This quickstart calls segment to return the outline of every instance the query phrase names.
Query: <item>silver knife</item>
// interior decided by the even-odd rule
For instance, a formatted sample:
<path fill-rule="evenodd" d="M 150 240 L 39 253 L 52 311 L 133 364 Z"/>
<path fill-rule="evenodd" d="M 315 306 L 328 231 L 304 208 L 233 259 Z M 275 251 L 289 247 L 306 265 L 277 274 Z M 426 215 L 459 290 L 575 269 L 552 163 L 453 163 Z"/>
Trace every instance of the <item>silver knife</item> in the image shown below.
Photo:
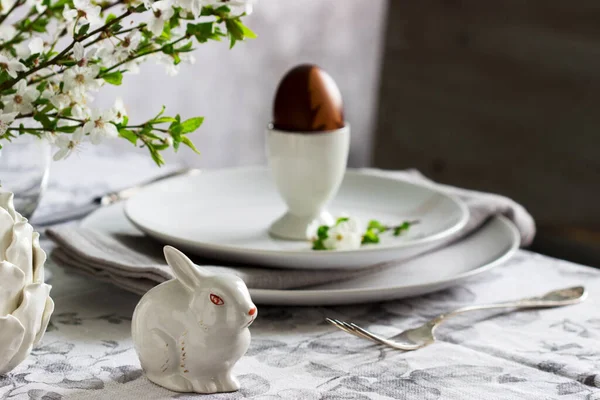
<path fill-rule="evenodd" d="M 99 208 L 110 205 L 129 198 L 136 193 L 142 188 L 150 184 L 166 179 L 178 176 L 187 175 L 192 175 L 201 172 L 196 169 L 181 169 L 158 177 L 148 181 L 117 191 L 107 193 L 103 195 L 94 198 L 89 203 L 56 212 L 52 212 L 47 215 L 43 215 L 38 218 L 34 215 L 31 222 L 34 226 L 47 226 L 81 218 L 91 213 Z"/>

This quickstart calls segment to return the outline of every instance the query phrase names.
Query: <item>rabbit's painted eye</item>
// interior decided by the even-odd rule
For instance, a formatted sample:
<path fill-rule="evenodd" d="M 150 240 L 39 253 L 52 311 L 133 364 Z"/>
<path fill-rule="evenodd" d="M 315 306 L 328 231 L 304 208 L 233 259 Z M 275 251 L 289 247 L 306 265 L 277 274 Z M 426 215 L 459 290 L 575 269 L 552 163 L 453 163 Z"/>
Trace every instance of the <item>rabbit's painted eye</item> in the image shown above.
<path fill-rule="evenodd" d="M 217 295 L 211 293 L 210 295 L 210 299 L 213 304 L 218 305 L 223 305 L 224 303 L 223 299 Z"/>

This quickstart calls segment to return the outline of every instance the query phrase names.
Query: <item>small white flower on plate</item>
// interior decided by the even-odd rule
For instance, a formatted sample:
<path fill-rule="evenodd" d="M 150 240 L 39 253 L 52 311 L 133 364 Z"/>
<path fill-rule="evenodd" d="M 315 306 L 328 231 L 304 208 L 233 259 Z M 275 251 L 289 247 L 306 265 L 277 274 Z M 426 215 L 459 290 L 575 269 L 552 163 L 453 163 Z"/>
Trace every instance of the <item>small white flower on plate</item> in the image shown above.
<path fill-rule="evenodd" d="M 16 93 L 7 96 L 3 96 L 2 100 L 5 105 L 4 111 L 9 112 L 16 112 L 24 114 L 32 112 L 34 108 L 32 103 L 39 97 L 40 92 L 33 87 L 28 87 L 25 79 L 22 79 L 15 84 Z"/>
<path fill-rule="evenodd" d="M 359 222 L 355 219 L 349 218 L 329 228 L 328 232 L 328 236 L 323 242 L 325 247 L 330 250 L 349 250 L 361 248 L 362 234 Z"/>

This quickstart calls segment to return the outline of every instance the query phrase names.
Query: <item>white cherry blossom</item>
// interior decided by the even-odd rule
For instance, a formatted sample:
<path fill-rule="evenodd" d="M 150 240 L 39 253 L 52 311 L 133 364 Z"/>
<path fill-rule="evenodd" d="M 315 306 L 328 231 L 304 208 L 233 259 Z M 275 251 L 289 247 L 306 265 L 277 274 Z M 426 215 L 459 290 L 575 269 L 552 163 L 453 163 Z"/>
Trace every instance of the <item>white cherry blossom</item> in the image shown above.
<path fill-rule="evenodd" d="M 72 93 L 73 96 L 83 101 L 88 99 L 87 92 L 91 90 L 94 91 L 98 90 L 101 84 L 97 78 L 96 80 L 99 70 L 99 66 L 94 65 L 84 67 L 76 66 L 67 70 L 64 74 L 64 90 Z"/>
<path fill-rule="evenodd" d="M 6 25 L 0 25 L 0 40 L 3 42 L 10 40 L 14 37 L 16 33 L 16 29 L 13 25 L 9 24 L 4 24 Z"/>
<path fill-rule="evenodd" d="M 4 14 L 14 6 L 17 1 L 18 0 L 1 0 L 0 3 L 2 7 L 1 10 L 0 14 Z"/>
<path fill-rule="evenodd" d="M 135 51 L 139 45 L 141 38 L 141 34 L 139 30 L 134 30 L 126 35 L 122 40 L 119 46 L 130 54 L 135 52 Z"/>
<path fill-rule="evenodd" d="M 203 4 L 203 6 L 215 6 L 213 7 L 225 6 L 229 7 L 232 15 L 236 16 L 244 14 L 248 15 L 252 13 L 253 9 L 254 0 L 200 0 Z"/>
<path fill-rule="evenodd" d="M 84 120 L 89 119 L 91 112 L 90 108 L 85 105 L 79 103 L 75 103 L 72 107 L 71 112 L 72 116 L 77 119 Z"/>
<path fill-rule="evenodd" d="M 175 65 L 173 57 L 169 55 L 162 53 L 161 53 L 156 56 L 156 62 L 161 65 L 165 65 L 165 72 L 170 76 L 176 76 L 179 72 L 179 65 Z"/>
<path fill-rule="evenodd" d="M 27 0 L 26 3 L 29 8 L 34 7 L 38 13 L 43 13 L 46 9 L 47 7 L 43 4 L 43 0 Z"/>
<path fill-rule="evenodd" d="M 127 111 L 124 104 L 123 99 L 119 96 L 116 100 L 112 110 L 115 116 L 113 121 L 119 123 L 123 122 L 123 118 L 128 115 Z"/>
<path fill-rule="evenodd" d="M 123 69 L 127 70 L 128 75 L 129 74 L 139 74 L 140 70 L 139 63 L 140 65 L 141 61 L 140 62 L 138 58 L 137 60 L 128 62 L 124 64 L 123 65 Z"/>
<path fill-rule="evenodd" d="M 16 78 L 19 72 L 24 71 L 27 69 L 25 65 L 15 59 L 4 54 L 0 54 L 0 70 L 6 71 L 11 77 Z"/>
<path fill-rule="evenodd" d="M 82 130 L 84 134 L 89 134 L 90 140 L 93 144 L 98 144 L 105 138 L 114 138 L 118 136 L 118 131 L 115 125 L 110 122 L 117 118 L 113 110 L 103 112 L 98 109 L 93 109 L 89 121 L 85 123 Z"/>
<path fill-rule="evenodd" d="M 85 21 L 91 25 L 89 26 L 97 26 L 103 22 L 102 18 L 100 17 L 101 7 L 97 5 L 92 4 L 89 0 L 74 0 L 73 2 L 74 8 L 66 7 L 63 12 L 63 16 L 69 25 L 72 25 L 78 18 Z"/>
<path fill-rule="evenodd" d="M 175 76 L 179 73 L 179 69 L 181 64 L 194 64 L 196 60 L 192 53 L 181 53 L 179 56 L 181 60 L 179 64 L 175 65 L 174 58 L 171 56 L 163 53 L 156 55 L 156 60 L 158 64 L 165 66 L 165 70 L 168 76 Z"/>
<path fill-rule="evenodd" d="M 30 41 L 26 41 L 22 42 L 15 46 L 15 48 L 17 55 L 20 59 L 26 59 L 30 56 L 34 54 L 41 54 L 44 50 L 44 43 L 41 37 L 33 37 Z"/>
<path fill-rule="evenodd" d="M 71 98 L 67 95 L 63 93 L 59 94 L 57 94 L 50 97 L 49 99 L 52 105 L 58 109 L 59 110 L 61 110 L 68 107 L 71 103 L 72 102 Z"/>
<path fill-rule="evenodd" d="M 160 36 L 163 31 L 165 22 L 169 20 L 173 16 L 174 12 L 173 7 L 171 0 L 160 0 L 151 4 L 150 18 L 147 22 L 147 28 L 156 36 Z"/>
<path fill-rule="evenodd" d="M 5 112 L 5 110 L 0 110 L 0 135 L 3 135 L 7 130 L 18 114 L 19 113 L 13 112 Z"/>
<path fill-rule="evenodd" d="M 87 66 L 90 60 L 92 60 L 96 55 L 98 51 L 98 48 L 92 46 L 86 51 L 84 46 L 80 42 L 76 42 L 73 48 L 73 55 L 74 59 L 78 62 L 77 66 L 83 67 Z"/>
<path fill-rule="evenodd" d="M 53 159 L 56 161 L 67 158 L 75 151 L 80 147 L 84 137 L 83 131 L 80 127 L 72 134 L 62 134 L 57 137 L 55 141 L 55 145 L 59 148 L 57 152 L 54 155 Z"/>
<path fill-rule="evenodd" d="M 25 79 L 22 79 L 15 84 L 16 93 L 7 96 L 3 96 L 2 100 L 5 106 L 4 110 L 7 112 L 15 112 L 24 114 L 31 113 L 34 108 L 32 103 L 38 98 L 40 94 L 38 90 L 31 86 L 28 87 Z"/>

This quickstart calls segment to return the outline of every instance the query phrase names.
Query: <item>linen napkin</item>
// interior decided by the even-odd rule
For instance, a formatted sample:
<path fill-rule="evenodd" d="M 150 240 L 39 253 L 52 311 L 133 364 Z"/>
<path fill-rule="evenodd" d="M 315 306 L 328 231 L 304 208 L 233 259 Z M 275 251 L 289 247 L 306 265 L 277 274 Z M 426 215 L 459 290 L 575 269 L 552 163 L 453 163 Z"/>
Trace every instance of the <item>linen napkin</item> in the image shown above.
<path fill-rule="evenodd" d="M 50 255 L 58 264 L 103 281 L 110 282 L 129 291 L 142 294 L 157 284 L 173 278 L 172 274 L 162 255 L 162 246 L 158 243 L 142 234 L 128 222 L 122 221 L 124 225 L 121 230 L 110 233 L 95 232 L 76 225 L 66 225 L 48 229 L 45 234 L 58 245 Z M 501 214 L 512 220 L 520 232 L 522 246 L 530 244 L 535 234 L 535 225 L 531 216 L 521 205 L 510 199 L 499 195 L 468 190 L 435 183 L 415 170 L 401 171 L 388 171 L 365 169 L 365 173 L 384 176 L 427 186 L 462 199 L 470 210 L 470 217 L 466 226 L 459 232 L 439 245 L 443 247 L 475 231 L 490 217 Z M 300 270 L 267 268 L 236 264 L 230 264 L 192 257 L 194 262 L 214 272 L 228 272 L 239 276 L 249 288 L 262 289 L 294 289 L 349 279 L 374 272 L 407 261 L 402 259 L 357 270 Z"/>

